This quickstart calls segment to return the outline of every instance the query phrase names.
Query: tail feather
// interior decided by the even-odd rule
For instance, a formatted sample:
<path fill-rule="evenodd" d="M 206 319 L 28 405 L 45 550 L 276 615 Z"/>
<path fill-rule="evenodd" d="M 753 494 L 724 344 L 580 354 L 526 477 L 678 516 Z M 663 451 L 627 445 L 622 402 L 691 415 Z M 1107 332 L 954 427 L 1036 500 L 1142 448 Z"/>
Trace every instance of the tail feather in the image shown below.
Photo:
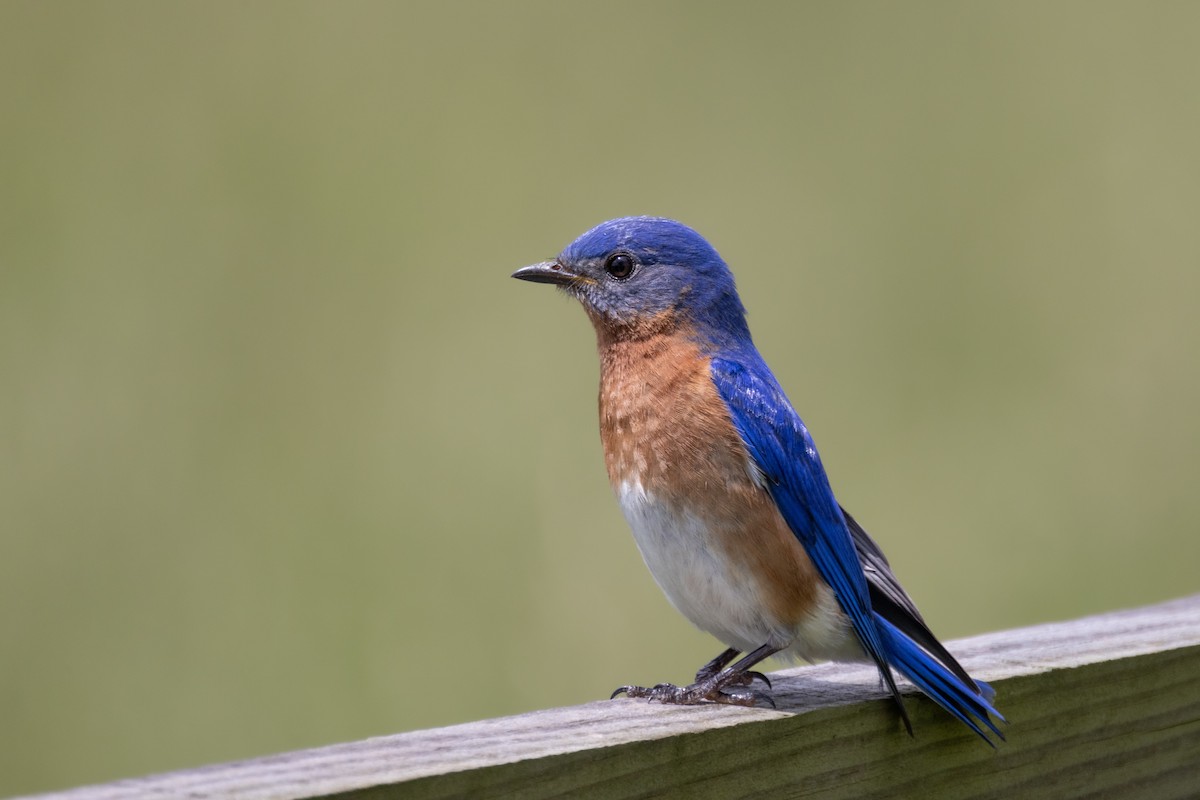
<path fill-rule="evenodd" d="M 984 727 L 1001 739 L 1006 738 L 991 718 L 1007 722 L 992 704 L 996 692 L 988 684 L 973 680 L 967 683 L 948 669 L 888 621 L 877 614 L 876 619 L 886 656 L 891 665 L 954 717 L 966 725 L 989 744 L 995 746 Z"/>

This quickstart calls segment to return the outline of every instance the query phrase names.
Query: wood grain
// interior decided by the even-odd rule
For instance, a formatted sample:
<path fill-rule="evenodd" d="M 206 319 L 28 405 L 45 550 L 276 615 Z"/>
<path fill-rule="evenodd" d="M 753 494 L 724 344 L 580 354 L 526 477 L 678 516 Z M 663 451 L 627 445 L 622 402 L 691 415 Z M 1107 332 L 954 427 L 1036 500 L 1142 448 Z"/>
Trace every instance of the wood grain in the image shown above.
<path fill-rule="evenodd" d="M 1154 606 L 974 637 L 949 644 L 969 672 L 995 685 L 999 707 L 1008 718 L 1007 741 L 993 751 L 921 695 L 907 697 L 917 737 L 906 736 L 872 668 L 827 664 L 773 673 L 778 711 L 724 707 L 667 707 L 628 700 L 608 701 L 415 732 L 77 789 L 40 797 L 79 800 L 190 798 L 386 798 L 513 797 L 866 798 L 903 797 L 939 798 L 1200 797 L 1200 599 L 1199 595 Z"/>

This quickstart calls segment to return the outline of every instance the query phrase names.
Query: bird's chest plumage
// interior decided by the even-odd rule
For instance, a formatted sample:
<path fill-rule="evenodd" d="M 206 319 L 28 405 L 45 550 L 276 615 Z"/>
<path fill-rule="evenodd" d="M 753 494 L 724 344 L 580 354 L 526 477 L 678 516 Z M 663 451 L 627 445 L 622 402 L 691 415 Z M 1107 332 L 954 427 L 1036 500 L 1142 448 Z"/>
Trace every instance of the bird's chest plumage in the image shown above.
<path fill-rule="evenodd" d="M 608 473 L 615 488 L 624 483 L 639 483 L 646 490 L 693 506 L 704 501 L 704 490 L 751 482 L 754 467 L 709 376 L 708 360 L 702 356 L 697 347 L 681 337 L 661 336 L 634 341 L 609 344 L 601 353 L 600 425 Z"/>
<path fill-rule="evenodd" d="M 601 342 L 600 427 L 609 479 L 647 565 L 672 604 L 695 624 L 730 645 L 747 651 L 767 642 L 796 647 L 807 657 L 831 657 L 827 642 L 844 639 L 844 625 L 831 594 L 775 506 L 710 377 L 709 361 L 694 343 L 679 335 L 658 335 L 635 340 Z"/>

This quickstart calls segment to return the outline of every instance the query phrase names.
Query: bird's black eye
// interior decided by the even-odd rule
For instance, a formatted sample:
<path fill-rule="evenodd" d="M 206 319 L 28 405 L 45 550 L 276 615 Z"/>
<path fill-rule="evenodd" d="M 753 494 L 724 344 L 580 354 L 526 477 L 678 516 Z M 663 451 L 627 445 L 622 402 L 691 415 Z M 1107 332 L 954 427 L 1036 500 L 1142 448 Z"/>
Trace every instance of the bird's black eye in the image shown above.
<path fill-rule="evenodd" d="M 622 253 L 617 253 L 608 257 L 605 263 L 605 271 L 614 278 L 621 280 L 627 279 L 632 274 L 634 267 L 633 259 L 629 255 Z"/>

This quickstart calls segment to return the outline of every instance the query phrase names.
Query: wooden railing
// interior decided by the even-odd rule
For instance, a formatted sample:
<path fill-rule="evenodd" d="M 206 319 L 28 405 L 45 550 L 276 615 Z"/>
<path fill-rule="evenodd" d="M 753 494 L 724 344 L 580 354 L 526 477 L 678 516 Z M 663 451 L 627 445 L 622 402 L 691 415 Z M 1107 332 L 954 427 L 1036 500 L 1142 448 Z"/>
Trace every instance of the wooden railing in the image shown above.
<path fill-rule="evenodd" d="M 673 796 L 691 798 L 903 798 L 986 797 L 1013 800 L 1091 796 L 1130 798 L 1200 798 L 1200 599 L 1199 595 L 1158 605 L 964 639 L 948 645 L 972 674 L 994 684 L 998 706 L 1009 720 L 1006 741 L 993 750 L 913 689 L 907 700 L 917 735 L 907 737 L 872 668 L 825 664 L 772 674 L 778 710 L 719 707 L 672 707 L 631 700 L 603 701 L 123 781 L 41 796 L 74 800 L 192 798 L 536 798 L 570 796 L 621 798 Z"/>

